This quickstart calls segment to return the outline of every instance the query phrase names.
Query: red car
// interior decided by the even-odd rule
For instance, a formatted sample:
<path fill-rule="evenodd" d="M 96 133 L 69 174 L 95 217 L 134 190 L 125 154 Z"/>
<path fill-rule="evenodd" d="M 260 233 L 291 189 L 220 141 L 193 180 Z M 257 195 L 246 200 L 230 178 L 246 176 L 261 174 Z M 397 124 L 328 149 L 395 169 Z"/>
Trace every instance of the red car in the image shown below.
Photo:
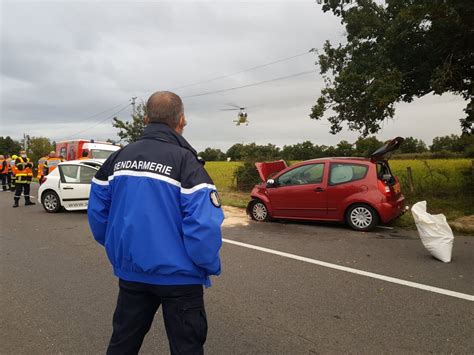
<path fill-rule="evenodd" d="M 305 161 L 288 167 L 284 161 L 255 164 L 262 180 L 260 184 L 255 186 L 251 193 L 251 200 L 247 207 L 247 212 L 255 221 L 267 221 L 271 219 L 286 219 L 345 222 L 354 229 L 360 231 L 369 231 L 380 223 L 387 223 L 401 215 L 406 211 L 404 196 L 401 191 L 399 181 L 391 172 L 388 162 L 383 156 L 397 149 L 404 139 L 398 136 L 378 149 L 368 158 L 324 158 Z"/>

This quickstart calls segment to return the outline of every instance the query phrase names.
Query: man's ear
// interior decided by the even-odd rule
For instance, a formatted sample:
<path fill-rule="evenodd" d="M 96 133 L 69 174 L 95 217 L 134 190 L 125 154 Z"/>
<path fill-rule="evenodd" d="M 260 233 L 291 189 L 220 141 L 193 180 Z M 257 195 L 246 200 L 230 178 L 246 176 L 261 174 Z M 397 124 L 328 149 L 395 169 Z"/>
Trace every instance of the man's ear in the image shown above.
<path fill-rule="evenodd" d="M 144 121 L 145 125 L 148 125 L 149 123 L 149 119 L 147 115 L 144 116 Z"/>

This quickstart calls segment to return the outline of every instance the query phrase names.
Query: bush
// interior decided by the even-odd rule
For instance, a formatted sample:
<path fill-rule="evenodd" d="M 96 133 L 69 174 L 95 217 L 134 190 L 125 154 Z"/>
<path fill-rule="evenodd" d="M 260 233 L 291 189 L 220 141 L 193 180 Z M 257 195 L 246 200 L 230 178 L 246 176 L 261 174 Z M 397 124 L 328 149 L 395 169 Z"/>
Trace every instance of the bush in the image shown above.
<path fill-rule="evenodd" d="M 255 162 L 251 161 L 246 161 L 243 165 L 239 166 L 234 173 L 234 179 L 236 183 L 236 190 L 243 191 L 247 192 L 251 190 L 255 184 L 258 184 L 261 180 L 257 170 L 255 166 Z"/>

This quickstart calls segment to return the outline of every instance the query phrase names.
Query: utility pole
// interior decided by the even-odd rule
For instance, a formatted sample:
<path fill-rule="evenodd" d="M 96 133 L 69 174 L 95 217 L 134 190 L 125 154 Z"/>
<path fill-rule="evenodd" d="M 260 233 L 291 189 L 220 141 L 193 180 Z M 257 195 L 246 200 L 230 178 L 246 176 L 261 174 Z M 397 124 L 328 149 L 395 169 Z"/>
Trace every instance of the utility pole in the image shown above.
<path fill-rule="evenodd" d="M 28 147 L 27 140 L 27 136 L 24 132 L 23 141 L 23 150 L 27 151 Z"/>
<path fill-rule="evenodd" d="M 132 110 L 134 116 L 136 112 L 135 109 L 135 100 L 138 98 L 136 97 L 132 97 L 131 100 L 132 106 Z"/>

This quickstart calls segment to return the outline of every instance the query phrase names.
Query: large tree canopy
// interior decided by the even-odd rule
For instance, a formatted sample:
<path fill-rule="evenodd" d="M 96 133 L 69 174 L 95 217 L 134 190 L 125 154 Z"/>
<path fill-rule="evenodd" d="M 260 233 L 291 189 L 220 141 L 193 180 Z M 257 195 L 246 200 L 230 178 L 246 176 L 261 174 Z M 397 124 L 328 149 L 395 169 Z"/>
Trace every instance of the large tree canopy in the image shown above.
<path fill-rule="evenodd" d="M 330 110 L 331 114 L 328 119 L 331 124 L 331 133 L 340 132 L 344 123 L 351 130 L 358 131 L 364 136 L 378 132 L 383 121 L 394 116 L 394 104 L 401 101 L 407 102 L 430 93 L 441 94 L 449 92 L 460 95 L 468 102 L 465 109 L 466 116 L 460 119 L 463 132 L 472 133 L 474 119 L 473 108 L 474 36 L 473 26 L 474 12 L 474 0 L 388 0 L 384 2 L 369 0 L 358 0 L 343 6 L 344 0 L 328 0 L 323 6 L 324 11 L 332 11 L 334 15 L 339 17 L 346 30 L 347 43 L 334 46 L 326 40 L 322 53 L 318 53 L 318 63 L 325 82 L 325 87 L 313 108 L 310 117 L 314 119 L 321 119 L 326 111 Z"/>

